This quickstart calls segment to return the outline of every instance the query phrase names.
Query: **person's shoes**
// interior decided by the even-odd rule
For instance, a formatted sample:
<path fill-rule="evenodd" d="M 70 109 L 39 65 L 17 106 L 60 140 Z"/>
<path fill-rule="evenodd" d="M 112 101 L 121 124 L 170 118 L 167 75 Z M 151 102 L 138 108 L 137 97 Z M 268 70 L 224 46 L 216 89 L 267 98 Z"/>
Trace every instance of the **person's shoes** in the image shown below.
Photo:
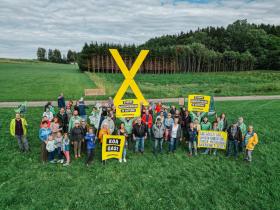
<path fill-rule="evenodd" d="M 213 155 L 216 156 L 218 154 L 215 152 L 213 152 Z"/>
<path fill-rule="evenodd" d="M 57 162 L 55 160 L 51 160 L 50 163 L 53 164 Z"/>
<path fill-rule="evenodd" d="M 204 152 L 200 154 L 204 155 L 207 155 L 209 153 L 207 152 Z"/>
<path fill-rule="evenodd" d="M 196 151 L 194 155 L 197 156 L 198 155 Z"/>
<path fill-rule="evenodd" d="M 127 162 L 126 158 L 124 158 L 123 161 L 125 164 Z"/>
<path fill-rule="evenodd" d="M 77 157 L 79 156 L 75 155 L 75 159 L 79 158 Z"/>
<path fill-rule="evenodd" d="M 82 155 L 78 154 L 78 158 L 82 157 L 80 156 Z"/>
<path fill-rule="evenodd" d="M 122 163 L 122 159 L 119 159 L 119 162 Z"/>
<path fill-rule="evenodd" d="M 63 164 L 63 166 L 67 166 L 71 165 L 67 162 Z"/>

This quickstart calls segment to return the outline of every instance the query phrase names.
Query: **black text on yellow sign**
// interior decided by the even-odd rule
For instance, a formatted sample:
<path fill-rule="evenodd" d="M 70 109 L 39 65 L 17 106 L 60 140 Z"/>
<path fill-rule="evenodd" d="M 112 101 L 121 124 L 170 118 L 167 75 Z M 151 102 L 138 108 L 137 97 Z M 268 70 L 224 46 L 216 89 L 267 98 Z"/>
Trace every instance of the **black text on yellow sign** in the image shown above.
<path fill-rule="evenodd" d="M 209 112 L 210 102 L 211 98 L 210 96 L 198 95 L 189 95 L 188 98 L 188 111 L 203 112 Z"/>
<path fill-rule="evenodd" d="M 103 136 L 102 147 L 102 160 L 105 160 L 113 158 L 120 159 L 122 158 L 123 149 L 125 142 L 125 136 L 117 135 L 105 135 Z"/>
<path fill-rule="evenodd" d="M 115 104 L 116 108 L 116 117 L 119 118 L 126 118 L 126 117 L 130 118 L 139 117 L 140 115 L 140 104 L 138 100 L 134 99 L 128 99 L 124 100 L 121 100 L 120 99 L 119 104 Z"/>

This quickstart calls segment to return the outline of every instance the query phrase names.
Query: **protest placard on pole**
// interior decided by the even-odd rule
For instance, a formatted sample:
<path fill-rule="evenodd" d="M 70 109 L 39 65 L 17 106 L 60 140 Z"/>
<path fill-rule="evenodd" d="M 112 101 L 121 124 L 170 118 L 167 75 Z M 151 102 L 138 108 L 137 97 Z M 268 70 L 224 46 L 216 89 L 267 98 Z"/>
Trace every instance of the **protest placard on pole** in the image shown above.
<path fill-rule="evenodd" d="M 188 111 L 203 112 L 209 112 L 210 102 L 211 98 L 210 96 L 200 95 L 189 95 L 188 98 Z"/>
<path fill-rule="evenodd" d="M 116 110 L 116 116 L 117 118 L 121 118 L 130 117 L 130 118 L 139 117 L 141 113 L 140 108 L 140 104 L 138 100 L 134 99 L 128 99 L 124 100 L 120 100 L 118 104 L 115 104 Z"/>
<path fill-rule="evenodd" d="M 113 158 L 120 159 L 122 158 L 123 149 L 125 141 L 125 136 L 117 135 L 105 135 L 103 136 L 102 147 L 102 160 L 105 160 Z"/>

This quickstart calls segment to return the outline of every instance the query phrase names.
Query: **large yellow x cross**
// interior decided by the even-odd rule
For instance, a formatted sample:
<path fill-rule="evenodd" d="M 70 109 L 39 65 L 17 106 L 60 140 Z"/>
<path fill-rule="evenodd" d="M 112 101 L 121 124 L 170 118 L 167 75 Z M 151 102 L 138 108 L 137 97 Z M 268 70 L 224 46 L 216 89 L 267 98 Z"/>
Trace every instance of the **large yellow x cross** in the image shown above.
<path fill-rule="evenodd" d="M 139 88 L 134 80 L 134 77 L 142 64 L 146 57 L 149 52 L 149 50 L 141 50 L 140 54 L 138 56 L 129 71 L 127 67 L 119 53 L 117 49 L 109 49 L 109 50 L 120 69 L 123 74 L 125 78 L 114 99 L 114 105 L 119 104 L 121 100 L 129 86 L 130 86 L 133 92 L 141 104 L 142 101 L 143 105 L 148 105 L 148 103 L 143 96 Z"/>

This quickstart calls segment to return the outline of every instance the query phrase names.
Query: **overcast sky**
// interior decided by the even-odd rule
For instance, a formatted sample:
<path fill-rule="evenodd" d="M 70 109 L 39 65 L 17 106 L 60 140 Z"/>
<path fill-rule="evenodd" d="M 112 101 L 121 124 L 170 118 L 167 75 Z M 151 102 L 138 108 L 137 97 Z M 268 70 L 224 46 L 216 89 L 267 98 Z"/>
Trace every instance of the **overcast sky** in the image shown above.
<path fill-rule="evenodd" d="M 246 19 L 250 22 L 261 23 L 280 24 L 280 0 L 274 0 L 267 1 L 259 0 L 129 0 L 22 0 L 0 0 L 0 57 L 21 58 L 36 58 L 36 51 L 38 47 L 51 48 L 59 48 L 65 55 L 68 49 L 80 51 L 84 43 L 94 41 L 103 42 L 126 43 L 133 43 L 140 44 L 153 37 L 165 34 L 173 34 L 192 29 L 201 28 L 207 26 L 225 26 L 238 19 Z"/>

